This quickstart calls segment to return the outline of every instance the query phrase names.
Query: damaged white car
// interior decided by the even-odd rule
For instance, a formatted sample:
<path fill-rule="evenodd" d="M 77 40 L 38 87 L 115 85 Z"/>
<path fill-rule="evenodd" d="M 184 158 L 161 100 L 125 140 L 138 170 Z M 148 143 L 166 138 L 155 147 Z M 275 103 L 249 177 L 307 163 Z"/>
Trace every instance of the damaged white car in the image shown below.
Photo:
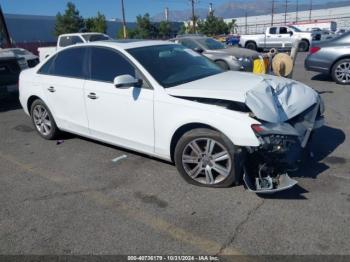
<path fill-rule="evenodd" d="M 297 182 L 288 177 L 288 172 L 295 169 L 301 153 L 306 146 L 313 131 L 323 125 L 324 105 L 319 95 L 312 89 L 296 81 L 270 76 L 259 76 L 247 73 L 229 71 L 225 72 L 208 59 L 185 47 L 164 41 L 107 41 L 72 46 L 61 50 L 44 62 L 33 68 L 22 72 L 20 79 L 20 100 L 24 110 L 32 119 L 34 125 L 41 136 L 47 139 L 57 138 L 59 129 L 130 149 L 174 162 L 184 179 L 193 184 L 212 187 L 226 187 L 244 181 L 250 190 L 262 193 L 279 191 L 292 186 Z"/>

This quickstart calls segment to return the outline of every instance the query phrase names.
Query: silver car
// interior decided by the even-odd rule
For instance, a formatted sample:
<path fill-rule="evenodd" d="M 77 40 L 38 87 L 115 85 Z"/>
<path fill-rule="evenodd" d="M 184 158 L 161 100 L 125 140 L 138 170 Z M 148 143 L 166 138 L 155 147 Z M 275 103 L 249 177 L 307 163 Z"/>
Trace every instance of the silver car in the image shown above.
<path fill-rule="evenodd" d="M 182 45 L 202 54 L 213 61 L 220 66 L 223 70 L 246 71 L 253 72 L 253 60 L 259 58 L 259 53 L 255 51 L 244 48 L 228 46 L 212 38 L 203 36 L 197 36 L 191 35 L 189 36 L 183 36 L 170 40 Z"/>
<path fill-rule="evenodd" d="M 339 84 L 350 85 L 350 32 L 348 32 L 331 40 L 314 44 L 310 49 L 310 53 L 305 61 L 305 66 L 306 70 L 319 72 L 330 75 L 332 76 L 333 80 Z"/>

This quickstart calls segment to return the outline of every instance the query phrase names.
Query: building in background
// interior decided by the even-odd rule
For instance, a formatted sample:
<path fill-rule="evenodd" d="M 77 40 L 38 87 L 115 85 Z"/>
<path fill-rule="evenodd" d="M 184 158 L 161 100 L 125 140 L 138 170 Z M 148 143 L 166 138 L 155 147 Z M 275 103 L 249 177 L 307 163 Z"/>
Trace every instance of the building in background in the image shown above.
<path fill-rule="evenodd" d="M 332 21 L 336 23 L 338 29 L 346 29 L 350 28 L 350 6 L 343 7 L 325 9 L 312 10 L 312 18 L 310 22 L 309 17 L 310 11 L 299 11 L 298 14 L 295 12 L 287 12 L 287 24 L 300 23 L 305 23 L 309 22 L 312 23 L 319 22 Z M 262 15 L 258 16 L 250 16 L 246 18 L 245 16 L 240 17 L 236 18 L 232 18 L 224 19 L 228 24 L 232 19 L 236 19 L 236 29 L 238 34 L 250 34 L 261 33 L 265 32 L 266 27 L 271 26 L 271 15 Z M 274 14 L 274 25 L 285 25 L 285 13 Z"/>

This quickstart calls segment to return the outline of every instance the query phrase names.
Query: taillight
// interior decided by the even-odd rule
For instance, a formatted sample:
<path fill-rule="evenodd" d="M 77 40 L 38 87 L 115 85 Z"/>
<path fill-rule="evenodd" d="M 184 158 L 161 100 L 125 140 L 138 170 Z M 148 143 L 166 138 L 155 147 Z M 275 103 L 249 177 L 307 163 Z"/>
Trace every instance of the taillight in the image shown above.
<path fill-rule="evenodd" d="M 317 52 L 322 48 L 319 47 L 311 47 L 310 50 L 310 54 L 313 54 Z"/>

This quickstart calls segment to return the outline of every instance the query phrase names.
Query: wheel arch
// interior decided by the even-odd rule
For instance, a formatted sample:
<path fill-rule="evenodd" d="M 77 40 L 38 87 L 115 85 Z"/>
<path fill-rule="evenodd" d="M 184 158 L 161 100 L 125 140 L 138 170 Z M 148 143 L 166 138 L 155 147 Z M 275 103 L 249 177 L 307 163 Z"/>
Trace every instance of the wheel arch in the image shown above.
<path fill-rule="evenodd" d="M 31 113 L 31 107 L 34 101 L 39 99 L 42 100 L 39 96 L 33 95 L 29 97 L 27 101 L 27 109 L 29 113 L 30 115 Z"/>
<path fill-rule="evenodd" d="M 329 69 L 329 73 L 332 74 L 333 68 L 337 62 L 339 62 L 341 60 L 346 59 L 350 59 L 350 55 L 348 54 L 344 54 L 346 55 L 343 55 L 337 58 L 331 65 Z"/>
<path fill-rule="evenodd" d="M 196 122 L 192 122 L 194 123 L 188 123 L 181 126 L 175 131 L 171 139 L 170 146 L 170 153 L 171 161 L 174 162 L 174 158 L 175 148 L 178 142 L 183 135 L 187 132 L 194 129 L 201 128 L 206 128 L 217 131 L 221 133 L 223 133 L 221 131 L 207 124 Z"/>
<path fill-rule="evenodd" d="M 244 47 L 247 48 L 247 45 L 250 43 L 256 44 L 255 45 L 258 49 L 257 42 L 254 40 L 247 40 L 245 43 Z"/>

